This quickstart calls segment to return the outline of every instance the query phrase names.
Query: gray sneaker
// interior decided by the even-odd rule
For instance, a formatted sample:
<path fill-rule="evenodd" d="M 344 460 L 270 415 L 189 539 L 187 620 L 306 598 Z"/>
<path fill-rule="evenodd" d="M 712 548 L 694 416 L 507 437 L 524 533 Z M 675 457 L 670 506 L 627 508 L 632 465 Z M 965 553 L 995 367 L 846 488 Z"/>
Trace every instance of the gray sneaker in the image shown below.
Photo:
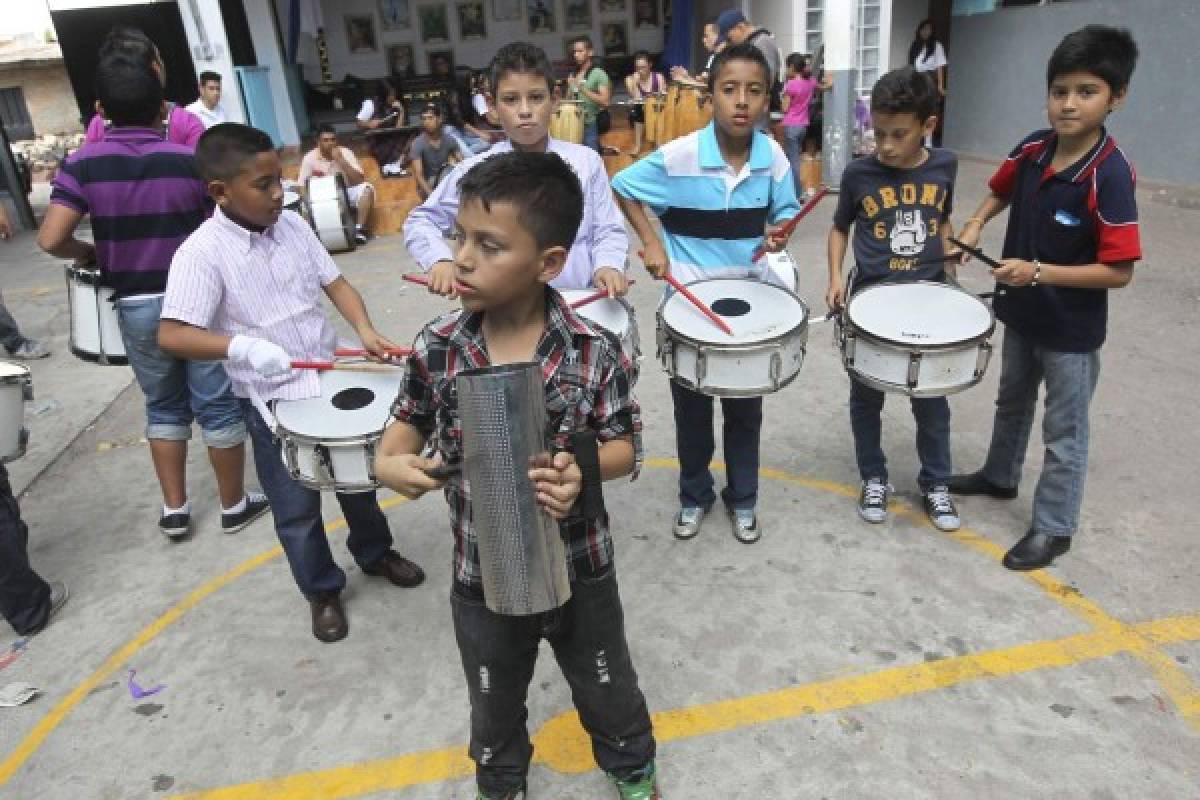
<path fill-rule="evenodd" d="M 30 339 L 25 339 L 16 349 L 9 352 L 9 356 L 15 358 L 23 360 L 34 360 L 48 357 L 51 354 L 47 347 L 38 340 Z"/>
<path fill-rule="evenodd" d="M 675 537 L 682 540 L 694 538 L 698 533 L 706 511 L 701 507 L 683 507 L 677 514 L 674 523 L 673 532 Z"/>
<path fill-rule="evenodd" d="M 952 532 L 958 530 L 961 524 L 960 518 L 946 485 L 931 486 L 924 494 L 924 506 L 929 519 L 936 528 L 945 532 Z"/>
<path fill-rule="evenodd" d="M 69 589 L 66 583 L 62 581 L 50 581 L 49 611 L 45 621 L 40 628 L 29 633 L 30 636 L 35 635 L 45 629 L 64 606 L 69 598 Z"/>
<path fill-rule="evenodd" d="M 858 506 L 859 514 L 865 521 L 875 524 L 886 522 L 888 514 L 887 508 L 888 500 L 893 488 L 878 478 L 870 478 L 863 482 Z"/>
<path fill-rule="evenodd" d="M 729 512 L 734 537 L 740 542 L 748 544 L 757 542 L 761 537 L 761 530 L 757 520 L 755 511 L 751 509 L 737 509 Z"/>

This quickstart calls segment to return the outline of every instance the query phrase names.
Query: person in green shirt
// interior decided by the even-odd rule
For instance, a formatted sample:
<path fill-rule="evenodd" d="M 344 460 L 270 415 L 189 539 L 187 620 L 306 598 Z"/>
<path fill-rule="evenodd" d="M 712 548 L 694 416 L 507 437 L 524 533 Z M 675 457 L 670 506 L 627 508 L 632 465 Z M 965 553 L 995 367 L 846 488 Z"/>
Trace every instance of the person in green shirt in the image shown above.
<path fill-rule="evenodd" d="M 590 38 L 585 35 L 574 37 L 571 45 L 573 58 L 578 69 L 568 77 L 568 99 L 580 101 L 584 115 L 584 131 L 583 144 L 601 153 L 597 123 L 597 113 L 609 106 L 612 96 L 611 80 L 603 69 L 594 63 L 594 49 Z"/>

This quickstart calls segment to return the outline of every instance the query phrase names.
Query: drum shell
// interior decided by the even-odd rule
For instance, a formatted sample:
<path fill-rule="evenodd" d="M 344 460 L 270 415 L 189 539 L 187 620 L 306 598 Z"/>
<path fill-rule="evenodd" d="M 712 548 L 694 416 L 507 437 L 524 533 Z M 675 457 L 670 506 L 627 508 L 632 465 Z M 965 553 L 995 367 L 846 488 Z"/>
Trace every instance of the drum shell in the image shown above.
<path fill-rule="evenodd" d="M 310 222 L 318 238 L 329 253 L 355 250 L 354 219 L 347 194 L 344 176 L 339 173 L 334 175 L 309 177 L 305 193 Z"/>
<path fill-rule="evenodd" d="M 676 139 L 700 129 L 711 121 L 713 112 L 711 97 L 705 90 L 691 85 L 674 82 L 668 91 L 664 115 L 666 119 L 664 134 L 667 141 Z"/>
<path fill-rule="evenodd" d="M 0 463 L 8 463 L 24 456 L 28 447 L 29 432 L 24 423 L 24 414 L 25 402 L 33 399 L 33 390 L 30 370 L 26 366 L 9 362 L 1 362 L 8 374 L 0 375 Z"/>
<path fill-rule="evenodd" d="M 531 615 L 561 607 L 571 596 L 564 543 L 557 522 L 537 503 L 535 489 L 527 473 L 531 459 L 547 450 L 546 411 L 541 364 L 529 362 L 466 370 L 455 375 L 455 390 L 461 419 L 465 477 L 470 487 L 472 524 L 476 535 L 485 603 L 494 613 L 509 615 Z"/>
<path fill-rule="evenodd" d="M 374 472 L 375 449 L 382 436 L 382 432 L 341 438 L 313 437 L 290 430 L 282 424 L 277 424 L 276 434 L 281 444 L 283 461 L 293 480 L 311 489 L 344 493 L 372 492 L 380 486 Z"/>
<path fill-rule="evenodd" d="M 641 359 L 640 336 L 635 313 L 631 305 L 623 298 L 613 299 L 606 298 L 594 301 L 574 310 L 576 314 L 612 333 L 619 339 L 622 351 L 637 371 Z M 559 292 L 568 305 L 593 294 L 595 290 L 561 289 Z M 620 324 L 614 324 L 619 318 Z"/>
<path fill-rule="evenodd" d="M 658 95 L 645 97 L 643 108 L 644 118 L 644 125 L 643 142 L 653 145 L 659 143 L 659 136 L 661 132 L 662 121 L 665 104 L 665 97 Z"/>
<path fill-rule="evenodd" d="M 69 348 L 74 355 L 81 359 L 106 365 L 127 365 L 128 360 L 118 321 L 118 315 L 112 300 L 114 289 L 100 285 L 100 270 L 68 264 L 65 269 L 70 323 Z"/>
<path fill-rule="evenodd" d="M 582 104 L 574 101 L 561 101 L 553 113 L 549 128 L 549 135 L 553 138 L 582 145 L 584 130 L 584 117 Z"/>

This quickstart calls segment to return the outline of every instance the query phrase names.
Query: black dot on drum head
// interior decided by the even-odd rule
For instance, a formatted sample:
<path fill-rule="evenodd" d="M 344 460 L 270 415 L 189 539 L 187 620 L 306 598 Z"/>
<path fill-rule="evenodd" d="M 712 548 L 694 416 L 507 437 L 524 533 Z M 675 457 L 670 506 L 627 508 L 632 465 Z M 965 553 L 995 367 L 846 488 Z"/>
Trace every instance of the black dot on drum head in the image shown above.
<path fill-rule="evenodd" d="M 339 410 L 351 411 L 363 408 L 371 404 L 375 397 L 375 392 L 367 388 L 361 387 L 352 387 L 337 392 L 331 399 L 332 405 Z"/>
<path fill-rule="evenodd" d="M 713 311 L 725 317 L 737 317 L 745 315 L 750 311 L 751 307 L 749 303 L 739 298 L 733 298 L 725 297 L 715 301 L 710 305 Z"/>

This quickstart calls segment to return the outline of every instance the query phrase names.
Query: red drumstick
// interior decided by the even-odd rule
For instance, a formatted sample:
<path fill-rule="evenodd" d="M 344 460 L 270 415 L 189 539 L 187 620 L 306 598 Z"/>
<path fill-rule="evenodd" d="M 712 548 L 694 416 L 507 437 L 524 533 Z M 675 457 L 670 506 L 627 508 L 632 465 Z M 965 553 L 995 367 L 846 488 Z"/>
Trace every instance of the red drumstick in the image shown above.
<path fill-rule="evenodd" d="M 329 370 L 335 370 L 365 372 L 391 372 L 399 367 L 385 364 L 353 362 L 321 361 L 305 361 L 295 360 L 291 362 L 292 369 L 310 369 L 322 371 Z"/>
<path fill-rule="evenodd" d="M 429 280 L 426 276 L 410 273 L 402 275 L 403 279 L 409 282 L 425 286 L 429 286 Z"/>
<path fill-rule="evenodd" d="M 570 305 L 572 309 L 577 309 L 598 300 L 603 299 L 608 297 L 608 290 L 601 289 L 592 294 L 574 301 Z M 632 280 L 627 283 L 631 286 L 635 284 L 636 280 Z"/>
<path fill-rule="evenodd" d="M 734 335 L 733 331 L 725 321 L 708 307 L 701 299 L 696 296 L 668 272 L 663 275 L 669 285 L 681 294 L 724 332 L 730 336 Z M 644 251 L 638 250 L 638 256 L 644 260 Z"/>
<path fill-rule="evenodd" d="M 334 355 L 338 357 L 361 357 L 370 355 L 366 349 L 362 348 L 339 348 L 334 351 Z M 396 348 L 387 348 L 385 352 L 387 356 L 406 357 L 413 352 L 411 348 L 406 348 L 398 347 Z"/>
<path fill-rule="evenodd" d="M 779 233 L 785 238 L 791 235 L 797 225 L 817 204 L 829 191 L 828 187 L 823 186 L 804 206 L 799 213 L 786 223 L 784 225 Z M 762 258 L 766 251 L 764 246 L 760 246 L 754 252 L 752 256 L 752 263 Z"/>

